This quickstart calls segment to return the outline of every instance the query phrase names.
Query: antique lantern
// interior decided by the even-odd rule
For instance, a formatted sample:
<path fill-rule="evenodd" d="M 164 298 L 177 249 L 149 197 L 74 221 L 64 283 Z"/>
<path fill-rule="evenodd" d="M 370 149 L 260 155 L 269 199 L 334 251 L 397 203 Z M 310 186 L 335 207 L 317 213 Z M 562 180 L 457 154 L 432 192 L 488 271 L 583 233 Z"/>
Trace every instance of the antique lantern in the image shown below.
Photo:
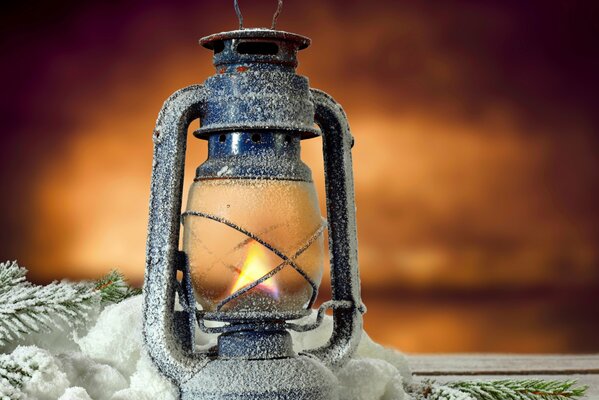
<path fill-rule="evenodd" d="M 180 89 L 164 102 L 154 133 L 154 152 L 144 298 L 143 334 L 147 350 L 160 371 L 179 387 L 182 399 L 336 399 L 334 371 L 350 358 L 361 335 L 363 306 L 360 297 L 351 152 L 353 141 L 343 109 L 327 94 L 309 87 L 307 78 L 295 74 L 297 52 L 309 46 L 309 38 L 274 29 L 281 2 L 271 29 L 245 29 L 236 3 L 241 29 L 212 35 L 199 40 L 201 45 L 213 51 L 217 73 L 202 84 Z M 328 223 L 321 218 L 310 169 L 300 160 L 300 141 L 322 136 Z M 181 214 L 186 135 L 191 121 L 200 118 L 200 128 L 193 135 L 208 142 L 208 159 L 199 166 L 189 194 L 186 210 Z M 327 346 L 294 354 L 289 330 L 306 331 L 318 326 L 327 308 L 333 309 L 334 329 Z M 328 225 L 332 297 L 320 307 L 315 321 L 303 324 L 293 321 L 310 314 L 323 272 L 323 230 Z M 201 352 L 194 346 L 194 330 L 219 334 L 216 348 Z M 182 250 L 179 250 L 180 223 L 183 227 Z M 175 310 L 176 293 L 182 309 Z"/>

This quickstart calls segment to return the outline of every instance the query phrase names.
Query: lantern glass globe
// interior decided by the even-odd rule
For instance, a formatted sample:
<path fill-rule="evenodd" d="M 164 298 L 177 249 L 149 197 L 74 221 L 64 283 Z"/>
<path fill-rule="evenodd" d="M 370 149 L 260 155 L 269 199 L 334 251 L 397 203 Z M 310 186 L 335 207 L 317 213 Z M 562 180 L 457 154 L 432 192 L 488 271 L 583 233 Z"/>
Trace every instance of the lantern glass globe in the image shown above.
<path fill-rule="evenodd" d="M 305 275 L 318 287 L 322 279 L 324 250 L 322 233 L 315 236 L 323 223 L 313 182 L 270 179 L 228 179 L 201 179 L 192 184 L 188 199 L 183 238 L 183 249 L 187 256 L 192 283 L 196 299 L 205 311 L 240 312 L 293 312 L 300 311 L 308 306 L 313 294 L 313 288 Z M 268 274 L 279 266 L 279 271 L 248 290 L 248 286 Z M 223 222 L 227 221 L 253 234 L 253 238 Z M 281 265 L 285 261 L 280 254 L 292 259 L 295 266 L 289 264 Z M 239 291 L 244 293 L 230 300 L 230 296 Z M 208 215 L 216 218 L 206 218 L 201 215 Z M 302 253 L 294 257 L 300 249 Z"/>

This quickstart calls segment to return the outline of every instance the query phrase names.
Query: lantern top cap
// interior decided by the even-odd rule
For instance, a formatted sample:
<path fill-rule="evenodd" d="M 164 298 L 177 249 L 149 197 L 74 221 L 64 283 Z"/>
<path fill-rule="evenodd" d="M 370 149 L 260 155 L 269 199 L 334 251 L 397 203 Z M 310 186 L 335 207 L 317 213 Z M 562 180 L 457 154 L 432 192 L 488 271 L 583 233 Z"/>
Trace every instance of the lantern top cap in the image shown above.
<path fill-rule="evenodd" d="M 308 37 L 293 33 L 265 28 L 252 28 L 250 29 L 242 29 L 217 33 L 204 37 L 199 40 L 200 45 L 208 49 L 213 50 L 215 49 L 217 43 L 222 43 L 222 41 L 237 39 L 260 40 L 267 40 L 287 42 L 296 46 L 299 51 L 306 48 L 310 45 L 311 41 Z"/>

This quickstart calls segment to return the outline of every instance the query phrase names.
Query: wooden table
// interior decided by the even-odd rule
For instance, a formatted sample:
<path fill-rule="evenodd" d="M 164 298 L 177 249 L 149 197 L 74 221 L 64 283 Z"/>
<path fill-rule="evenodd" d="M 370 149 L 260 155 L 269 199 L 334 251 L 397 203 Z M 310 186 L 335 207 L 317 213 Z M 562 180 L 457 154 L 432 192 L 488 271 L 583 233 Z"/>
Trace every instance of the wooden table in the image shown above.
<path fill-rule="evenodd" d="M 505 355 L 478 354 L 468 355 L 460 354 L 456 355 L 409 355 L 408 359 L 415 379 L 420 380 L 428 378 L 442 381 L 472 379 L 490 380 L 503 379 L 528 379 L 533 378 L 563 380 L 577 380 L 580 384 L 589 386 L 585 399 L 599 399 L 599 355 Z"/>

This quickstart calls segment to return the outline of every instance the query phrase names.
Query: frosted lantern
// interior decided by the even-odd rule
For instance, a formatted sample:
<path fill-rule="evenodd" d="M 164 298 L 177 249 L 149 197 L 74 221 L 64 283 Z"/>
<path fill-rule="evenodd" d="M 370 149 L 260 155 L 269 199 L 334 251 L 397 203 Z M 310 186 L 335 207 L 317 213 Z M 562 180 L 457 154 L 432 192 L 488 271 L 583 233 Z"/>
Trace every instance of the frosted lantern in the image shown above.
<path fill-rule="evenodd" d="M 364 308 L 360 298 L 351 151 L 353 141 L 343 109 L 328 95 L 309 87 L 307 78 L 296 74 L 297 52 L 310 45 L 307 37 L 272 29 L 242 29 L 208 36 L 199 42 L 213 52 L 217 74 L 200 84 L 179 90 L 166 101 L 156 123 L 145 282 L 143 335 L 147 351 L 160 371 L 178 386 L 183 400 L 209 399 L 214 400 L 336 400 L 335 378 L 330 369 L 342 367 L 353 353 L 360 338 Z M 322 136 L 328 221 L 322 219 L 310 170 L 300 159 L 301 140 Z M 208 159 L 198 167 L 182 216 L 182 198 L 187 129 L 192 121 L 199 118 L 201 127 L 193 135 L 208 142 Z M 333 309 L 334 329 L 327 345 L 295 354 L 289 330 L 304 331 L 318 327 L 327 308 Z M 310 317 L 323 272 L 323 230 L 328 226 L 332 299 L 321 305 L 316 316 L 298 323 L 300 317 Z M 195 348 L 195 329 L 218 335 L 218 346 L 205 352 Z M 179 250 L 181 223 L 183 247 Z"/>

